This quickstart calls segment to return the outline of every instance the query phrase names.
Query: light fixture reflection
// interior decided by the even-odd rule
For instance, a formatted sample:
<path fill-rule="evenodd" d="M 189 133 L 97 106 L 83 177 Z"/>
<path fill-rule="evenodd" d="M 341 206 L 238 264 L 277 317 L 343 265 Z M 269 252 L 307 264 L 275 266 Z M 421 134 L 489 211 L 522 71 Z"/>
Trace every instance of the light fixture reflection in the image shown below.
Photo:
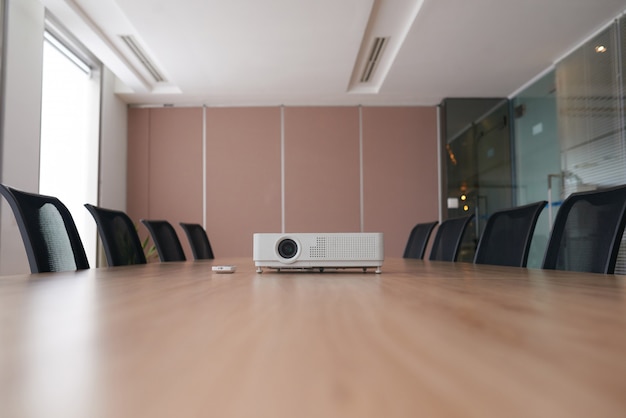
<path fill-rule="evenodd" d="M 598 45 L 595 47 L 595 51 L 598 53 L 603 53 L 607 51 L 607 50 L 606 46 L 602 45 Z"/>

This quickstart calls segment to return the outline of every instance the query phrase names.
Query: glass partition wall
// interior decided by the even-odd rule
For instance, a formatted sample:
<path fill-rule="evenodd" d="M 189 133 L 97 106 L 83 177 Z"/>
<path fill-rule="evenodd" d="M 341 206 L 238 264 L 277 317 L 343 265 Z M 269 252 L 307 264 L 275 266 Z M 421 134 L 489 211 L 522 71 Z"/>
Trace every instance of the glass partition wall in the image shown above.
<path fill-rule="evenodd" d="M 626 119 L 625 115 L 626 79 L 626 17 L 621 17 L 560 61 L 555 66 L 510 100 L 486 99 L 447 99 L 442 102 L 442 154 L 444 194 L 444 219 L 474 212 L 476 221 L 466 239 L 461 261 L 471 261 L 474 249 L 487 218 L 496 210 L 544 200 L 550 201 L 538 221 L 529 256 L 528 267 L 540 268 L 553 221 L 563 200 L 574 192 L 626 184 Z M 626 244 L 623 240 L 615 273 L 626 274 Z"/>
<path fill-rule="evenodd" d="M 626 19 L 622 17 L 556 64 L 558 124 L 561 159 L 561 183 L 564 197 L 574 192 L 618 185 L 626 183 L 626 138 L 624 118 L 624 84 L 623 77 L 626 60 Z M 626 273 L 626 246 L 622 244 L 616 272 Z"/>
<path fill-rule="evenodd" d="M 557 121 L 557 103 L 554 71 L 550 71 L 518 95 L 512 102 L 514 121 L 515 165 L 516 201 L 518 206 L 544 200 L 549 202 L 547 208 L 543 210 L 538 220 L 531 245 L 527 267 L 541 267 L 553 220 L 562 201 L 561 174 L 561 160 Z"/>
<path fill-rule="evenodd" d="M 442 105 L 444 125 L 442 131 L 445 142 L 444 155 L 446 169 L 444 174 L 447 184 L 447 194 L 445 202 L 444 217 L 451 218 L 474 214 L 475 218 L 468 228 L 459 257 L 459 261 L 472 261 L 476 245 L 488 217 L 495 210 L 512 206 L 512 160 L 510 142 L 510 122 L 508 101 L 504 99 L 446 99 Z"/>

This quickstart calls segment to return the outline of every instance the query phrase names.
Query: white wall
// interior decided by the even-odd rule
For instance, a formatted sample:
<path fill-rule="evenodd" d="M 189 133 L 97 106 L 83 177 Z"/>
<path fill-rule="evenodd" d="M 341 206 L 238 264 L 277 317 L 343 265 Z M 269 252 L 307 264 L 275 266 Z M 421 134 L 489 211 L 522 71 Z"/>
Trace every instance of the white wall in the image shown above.
<path fill-rule="evenodd" d="M 109 70 L 105 68 L 103 72 L 102 88 L 101 121 L 100 176 L 99 205 L 107 208 L 119 210 L 126 210 L 127 147 L 127 105 L 114 94 L 116 79 L 115 75 Z"/>
<path fill-rule="evenodd" d="M 39 0 L 8 0 L 8 7 L 6 49 L 5 86 L 2 166 L 1 183 L 24 190 L 37 192 L 38 186 L 40 119 L 43 50 L 44 9 Z M 13 214 L 4 199 L 2 199 L 0 222 L 0 275 L 30 271 L 22 241 Z"/>
<path fill-rule="evenodd" d="M 126 205 L 127 151 L 127 105 L 115 95 L 116 76 L 109 70 L 104 67 L 102 75 L 100 134 L 100 156 L 98 205 L 102 207 L 125 211 Z M 99 238 L 97 263 L 95 267 L 106 266 L 107 262 Z"/>
<path fill-rule="evenodd" d="M 1 183 L 23 190 L 38 192 L 39 148 L 41 117 L 41 99 L 44 19 L 45 11 L 39 0 L 8 0 L 5 81 L 4 121 Z M 115 76 L 104 68 L 102 86 L 100 180 L 99 201 L 100 206 L 126 210 L 126 168 L 127 106 L 114 95 Z M 22 241 L 13 214 L 3 198 L 0 208 L 0 274 L 30 273 Z"/>

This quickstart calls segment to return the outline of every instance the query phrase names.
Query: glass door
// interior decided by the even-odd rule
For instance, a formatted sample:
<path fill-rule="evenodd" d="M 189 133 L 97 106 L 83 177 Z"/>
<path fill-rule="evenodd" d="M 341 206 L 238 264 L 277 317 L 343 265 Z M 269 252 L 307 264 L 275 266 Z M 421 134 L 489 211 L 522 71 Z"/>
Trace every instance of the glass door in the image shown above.
<path fill-rule="evenodd" d="M 549 202 L 547 208 L 543 210 L 537 224 L 530 249 L 527 267 L 540 268 L 549 237 L 553 220 L 562 202 L 562 191 L 561 158 L 559 142 L 557 118 L 557 102 L 554 70 L 550 71 L 517 96 L 513 101 L 515 149 L 516 193 L 517 206 L 544 200 Z"/>
<path fill-rule="evenodd" d="M 466 231 L 458 260 L 469 262 L 473 261 L 475 249 L 488 218 L 494 211 L 513 206 L 512 176 L 509 104 L 507 99 L 446 99 L 443 105 L 445 109 L 444 133 L 446 142 L 444 154 L 445 176 L 447 187 L 446 201 L 447 207 L 445 218 L 453 218 L 466 215 L 474 214 L 475 218 Z"/>

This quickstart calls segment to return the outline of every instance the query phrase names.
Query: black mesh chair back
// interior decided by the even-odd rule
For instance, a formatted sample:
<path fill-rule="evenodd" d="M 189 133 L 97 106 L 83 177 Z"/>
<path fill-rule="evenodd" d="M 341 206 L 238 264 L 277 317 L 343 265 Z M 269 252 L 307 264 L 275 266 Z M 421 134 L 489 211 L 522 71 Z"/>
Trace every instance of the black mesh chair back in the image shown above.
<path fill-rule="evenodd" d="M 526 267 L 530 246 L 537 221 L 543 209 L 546 205 L 546 201 L 538 202 L 514 208 L 497 211 L 490 216 L 480 239 L 473 263 L 521 267 Z"/>
<path fill-rule="evenodd" d="M 126 213 L 120 211 L 102 208 L 89 204 L 85 204 L 85 206 L 95 219 L 100 237 L 103 245 L 108 265 L 111 266 L 118 266 L 140 264 L 146 264 L 146 258 L 139 238 L 135 226 Z"/>
<path fill-rule="evenodd" d="M 427 247 L 428 241 L 434 228 L 438 224 L 438 220 L 434 222 L 426 223 L 419 223 L 412 229 L 404 251 L 403 258 L 423 259 Z"/>
<path fill-rule="evenodd" d="M 440 225 L 435 236 L 432 249 L 429 258 L 430 260 L 447 261 L 456 261 L 461 246 L 463 235 L 467 226 L 473 218 L 474 214 L 467 216 L 445 220 Z"/>
<path fill-rule="evenodd" d="M 210 259 L 214 259 L 214 256 L 211 245 L 205 230 L 201 225 L 192 223 L 182 223 L 181 221 L 180 225 L 185 232 L 191 247 L 192 253 L 195 260 Z"/>
<path fill-rule="evenodd" d="M 58 198 L 20 191 L 0 184 L 0 192 L 7 200 L 15 216 L 25 248 L 32 273 L 80 270 L 89 268 L 89 263 L 83 245 L 71 214 L 63 203 Z"/>
<path fill-rule="evenodd" d="M 543 263 L 543 269 L 551 269 L 612 274 L 614 273 L 618 252 L 626 221 L 626 185 L 613 188 L 595 191 L 575 193 L 569 196 L 563 203 L 557 214 L 546 251 Z"/>
<path fill-rule="evenodd" d="M 185 261 L 186 259 L 184 252 L 178 237 L 172 225 L 168 222 L 164 220 L 148 220 L 142 219 L 141 222 L 145 225 L 148 230 L 155 245 L 161 262 L 180 261 Z"/>

